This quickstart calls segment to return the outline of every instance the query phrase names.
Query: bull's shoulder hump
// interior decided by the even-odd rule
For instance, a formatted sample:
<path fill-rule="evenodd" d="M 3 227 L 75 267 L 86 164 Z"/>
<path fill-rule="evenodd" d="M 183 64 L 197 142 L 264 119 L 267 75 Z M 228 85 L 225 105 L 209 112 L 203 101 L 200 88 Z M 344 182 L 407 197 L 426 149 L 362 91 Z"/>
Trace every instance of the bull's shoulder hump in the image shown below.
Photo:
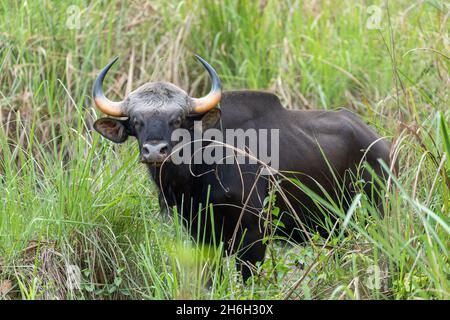
<path fill-rule="evenodd" d="M 274 110 L 284 109 L 282 105 L 278 96 L 271 92 L 266 91 L 246 90 L 236 90 L 234 91 L 228 91 L 224 92 L 222 97 L 221 104 L 227 107 L 239 106 L 240 109 L 245 108 L 251 108 L 255 112 L 263 111 L 265 112 L 276 111 Z"/>

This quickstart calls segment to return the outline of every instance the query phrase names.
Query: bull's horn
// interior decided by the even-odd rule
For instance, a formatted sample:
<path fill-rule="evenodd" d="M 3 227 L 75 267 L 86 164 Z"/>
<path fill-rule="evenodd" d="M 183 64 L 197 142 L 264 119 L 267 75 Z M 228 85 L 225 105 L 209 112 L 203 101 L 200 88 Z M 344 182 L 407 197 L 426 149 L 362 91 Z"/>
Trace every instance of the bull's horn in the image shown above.
<path fill-rule="evenodd" d="M 118 59 L 117 57 L 111 61 L 100 73 L 96 79 L 93 88 L 93 98 L 97 107 L 104 113 L 111 116 L 121 117 L 125 115 L 122 109 L 123 102 L 117 102 L 109 100 L 104 94 L 102 88 L 103 81 L 105 76 L 111 67 Z"/>
<path fill-rule="evenodd" d="M 198 55 L 195 55 L 196 57 L 202 64 L 207 70 L 211 79 L 212 83 L 212 87 L 210 93 L 204 97 L 200 98 L 192 98 L 194 103 L 192 109 L 193 112 L 198 113 L 204 113 L 210 110 L 216 106 L 220 102 L 221 96 L 221 84 L 220 79 L 216 72 L 210 64 Z"/>

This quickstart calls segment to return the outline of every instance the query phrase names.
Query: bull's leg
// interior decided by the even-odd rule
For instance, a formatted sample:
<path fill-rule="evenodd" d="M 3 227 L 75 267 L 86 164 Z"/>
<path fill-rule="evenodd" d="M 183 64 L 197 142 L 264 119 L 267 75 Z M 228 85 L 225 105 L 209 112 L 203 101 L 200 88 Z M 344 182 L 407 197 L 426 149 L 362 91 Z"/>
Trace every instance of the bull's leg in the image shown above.
<path fill-rule="evenodd" d="M 263 236 L 258 230 L 254 232 L 246 234 L 243 240 L 241 249 L 238 252 L 237 268 L 241 273 L 245 284 L 246 280 L 251 277 L 254 272 L 257 261 L 263 261 L 265 256 L 266 246 L 263 242 Z"/>

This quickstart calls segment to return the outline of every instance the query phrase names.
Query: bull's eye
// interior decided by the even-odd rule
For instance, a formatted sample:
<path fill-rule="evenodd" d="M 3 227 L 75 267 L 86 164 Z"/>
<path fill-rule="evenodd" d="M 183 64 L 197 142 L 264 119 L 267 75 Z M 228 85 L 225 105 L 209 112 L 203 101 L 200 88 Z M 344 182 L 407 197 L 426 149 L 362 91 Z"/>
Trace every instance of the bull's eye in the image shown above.
<path fill-rule="evenodd" d="M 181 117 L 178 117 L 174 119 L 171 124 L 174 128 L 179 128 L 181 126 L 182 122 Z"/>
<path fill-rule="evenodd" d="M 134 119 L 134 126 L 137 131 L 142 125 L 141 121 L 137 120 L 139 119 Z"/>

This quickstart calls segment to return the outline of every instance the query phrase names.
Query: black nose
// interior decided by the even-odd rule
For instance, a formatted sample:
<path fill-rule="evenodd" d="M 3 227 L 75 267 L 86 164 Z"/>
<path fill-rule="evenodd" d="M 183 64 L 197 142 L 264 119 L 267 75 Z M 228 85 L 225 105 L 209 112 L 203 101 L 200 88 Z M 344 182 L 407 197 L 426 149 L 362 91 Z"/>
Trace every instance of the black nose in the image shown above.
<path fill-rule="evenodd" d="M 160 163 L 164 161 L 168 155 L 169 151 L 168 144 L 164 142 L 158 142 L 154 143 L 146 143 L 142 146 L 141 153 L 141 157 L 140 161 L 142 162 L 149 163 Z"/>

